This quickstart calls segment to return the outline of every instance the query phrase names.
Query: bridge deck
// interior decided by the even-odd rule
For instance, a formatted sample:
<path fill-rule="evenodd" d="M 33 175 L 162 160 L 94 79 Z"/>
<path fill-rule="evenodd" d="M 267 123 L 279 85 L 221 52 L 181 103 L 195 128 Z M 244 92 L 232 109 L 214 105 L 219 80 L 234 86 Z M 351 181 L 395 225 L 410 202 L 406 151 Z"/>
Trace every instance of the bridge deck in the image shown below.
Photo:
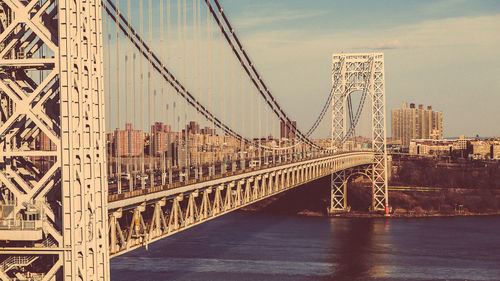
<path fill-rule="evenodd" d="M 170 189 L 160 186 L 137 191 L 142 194 L 134 196 L 134 191 L 118 195 L 110 195 L 111 199 L 108 206 L 110 217 L 110 256 L 114 257 L 212 219 L 269 197 L 328 175 L 334 172 L 362 165 L 369 165 L 373 164 L 375 154 L 371 152 L 353 152 L 349 153 L 324 156 L 306 160 L 278 165 L 250 171 L 246 171 L 228 176 L 190 184 L 180 187 Z"/>

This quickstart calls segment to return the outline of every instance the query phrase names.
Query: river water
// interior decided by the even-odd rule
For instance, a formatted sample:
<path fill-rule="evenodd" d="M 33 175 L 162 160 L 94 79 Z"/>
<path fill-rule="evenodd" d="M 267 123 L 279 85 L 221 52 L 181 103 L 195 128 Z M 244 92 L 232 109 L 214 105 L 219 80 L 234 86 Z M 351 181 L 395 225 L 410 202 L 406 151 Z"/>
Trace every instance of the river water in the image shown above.
<path fill-rule="evenodd" d="M 380 219 L 328 218 L 271 215 L 255 213 L 235 212 L 149 245 L 149 252 L 142 248 L 111 260 L 111 278 L 116 281 L 149 280 L 228 280 L 232 281 L 255 280 L 391 280 L 500 280 L 500 217 L 464 217 L 442 218 Z"/>

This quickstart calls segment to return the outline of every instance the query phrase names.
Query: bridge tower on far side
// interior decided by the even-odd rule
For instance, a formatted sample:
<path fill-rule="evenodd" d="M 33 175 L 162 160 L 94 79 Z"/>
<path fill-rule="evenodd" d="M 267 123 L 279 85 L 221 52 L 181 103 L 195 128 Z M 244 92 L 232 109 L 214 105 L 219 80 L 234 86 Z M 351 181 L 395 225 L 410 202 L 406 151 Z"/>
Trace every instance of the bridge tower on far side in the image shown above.
<path fill-rule="evenodd" d="M 385 84 L 384 57 L 383 53 L 360 53 L 346 54 L 332 55 L 332 85 L 333 89 L 332 108 L 332 146 L 339 151 L 347 151 L 352 149 L 349 145 L 349 140 L 353 135 L 354 129 L 360 117 L 364 104 L 371 101 L 372 144 L 372 150 L 376 152 L 373 163 L 367 170 L 372 182 L 372 196 L 371 211 L 383 211 L 388 215 L 388 193 L 387 188 L 388 182 L 386 140 L 385 99 Z M 347 198 L 347 183 L 351 174 L 358 172 L 346 170 L 331 174 L 331 201 L 329 212 L 343 212 L 348 211 Z M 348 109 L 347 102 L 349 95 L 356 91 L 362 91 L 360 103 L 356 112 L 351 114 L 349 125 L 347 120 Z"/>
<path fill-rule="evenodd" d="M 0 280 L 46 280 L 50 281 L 69 280 L 109 280 L 107 186 L 105 146 L 102 26 L 102 9 L 100 0 L 0 0 L 0 242 Z"/>

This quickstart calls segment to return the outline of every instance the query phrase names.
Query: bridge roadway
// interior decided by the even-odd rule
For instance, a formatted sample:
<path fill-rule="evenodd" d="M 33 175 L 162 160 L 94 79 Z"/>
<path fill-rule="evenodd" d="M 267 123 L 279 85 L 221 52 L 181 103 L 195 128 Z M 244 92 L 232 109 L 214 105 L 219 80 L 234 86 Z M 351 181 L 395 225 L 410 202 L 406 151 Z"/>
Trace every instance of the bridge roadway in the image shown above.
<path fill-rule="evenodd" d="M 111 258 L 143 246 L 181 231 L 282 192 L 336 172 L 358 166 L 373 164 L 375 152 L 353 152 L 330 155 L 321 155 L 311 159 L 301 159 L 295 162 L 283 163 L 245 170 L 238 173 L 227 173 L 223 176 L 219 175 L 206 181 L 189 180 L 184 186 L 157 186 L 108 196 L 109 224 L 109 254 Z"/>

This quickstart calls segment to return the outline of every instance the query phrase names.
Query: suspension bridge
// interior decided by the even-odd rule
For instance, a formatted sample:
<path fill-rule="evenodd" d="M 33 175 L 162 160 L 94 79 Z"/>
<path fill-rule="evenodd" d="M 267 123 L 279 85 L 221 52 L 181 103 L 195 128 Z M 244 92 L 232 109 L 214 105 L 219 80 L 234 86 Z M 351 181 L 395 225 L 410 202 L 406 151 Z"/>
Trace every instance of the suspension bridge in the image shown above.
<path fill-rule="evenodd" d="M 331 203 L 328 211 L 334 213 L 348 211 L 346 187 L 351 176 L 363 174 L 372 180 L 372 211 L 388 212 L 384 58 L 382 53 L 336 54 L 332 56 L 332 81 L 330 93 L 325 93 L 326 102 L 311 127 L 304 132 L 272 94 L 218 0 L 3 0 L 0 4 L 0 280 L 109 280 L 109 259 L 266 198 L 326 176 L 331 176 Z M 363 109 L 370 111 L 371 137 L 369 145 L 363 149 L 352 141 Z M 311 137 L 331 111 L 331 137 L 325 140 Z M 360 104 L 355 109 L 350 95 L 361 91 Z"/>

